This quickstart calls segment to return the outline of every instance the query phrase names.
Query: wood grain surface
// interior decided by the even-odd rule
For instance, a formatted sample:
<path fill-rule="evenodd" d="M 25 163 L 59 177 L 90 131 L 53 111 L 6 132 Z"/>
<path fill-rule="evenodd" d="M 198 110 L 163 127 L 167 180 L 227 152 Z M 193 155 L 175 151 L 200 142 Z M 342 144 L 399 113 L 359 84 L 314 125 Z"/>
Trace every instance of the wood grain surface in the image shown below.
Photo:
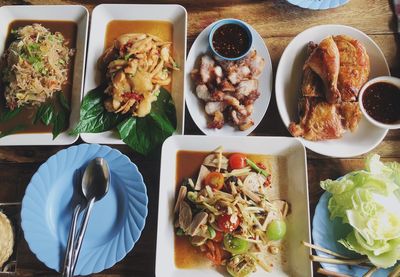
<path fill-rule="evenodd" d="M 357 28 L 371 36 L 383 51 L 393 75 L 400 77 L 400 36 L 396 33 L 397 27 L 390 0 L 352 0 L 347 4 L 339 8 L 323 11 L 311 11 L 288 4 L 285 0 L 233 0 L 171 1 L 173 0 L 157 1 L 149 0 L 144 3 L 177 3 L 184 6 L 188 13 L 188 51 L 196 37 L 206 26 L 218 19 L 230 17 L 242 19 L 249 23 L 260 33 L 268 47 L 272 59 L 274 73 L 284 48 L 297 34 L 310 27 L 322 24 L 344 24 Z M 134 152 L 125 146 L 115 146 L 137 164 L 144 177 L 148 189 L 149 203 L 149 213 L 143 234 L 134 249 L 120 262 L 113 267 L 95 276 L 154 276 L 158 198 L 160 156 L 144 157 Z M 25 146 L 21 147 L 0 147 L 0 202 L 12 202 L 21 201 L 27 184 L 39 166 L 51 156 L 66 147 L 60 146 Z M 346 159 L 337 159 L 323 156 L 307 150 L 310 202 L 310 211 L 313 216 L 316 203 L 323 192 L 319 186 L 319 181 L 328 178 L 336 178 L 352 170 L 363 168 L 363 156 Z M 56 272 L 43 265 L 28 248 L 27 244 L 21 235 L 18 242 L 18 257 L 17 276 L 57 276 Z M 290 136 L 279 115 L 273 94 L 269 108 L 262 122 L 251 135 Z M 384 141 L 370 152 L 380 154 L 384 160 L 394 160 L 400 162 L 400 130 L 389 131 Z M 1 5 L 83 4 L 91 12 L 96 5 L 102 3 L 141 3 L 137 1 L 96 1 L 42 0 L 20 1 L 7 1 L 0 1 Z M 186 111 L 185 134 L 202 134 Z M 319 265 L 315 265 L 315 272 Z M 83 143 L 79 140 L 76 144 Z"/>

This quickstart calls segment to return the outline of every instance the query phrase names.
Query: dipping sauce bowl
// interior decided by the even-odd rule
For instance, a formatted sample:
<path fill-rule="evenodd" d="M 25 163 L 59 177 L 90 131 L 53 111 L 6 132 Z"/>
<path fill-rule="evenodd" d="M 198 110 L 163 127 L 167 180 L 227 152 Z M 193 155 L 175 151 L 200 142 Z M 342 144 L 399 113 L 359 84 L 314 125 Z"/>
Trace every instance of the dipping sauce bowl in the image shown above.
<path fill-rule="evenodd" d="M 373 124 L 381 128 L 390 129 L 400 129 L 400 79 L 395 77 L 387 76 L 381 76 L 373 79 L 367 82 L 362 88 L 359 95 L 359 107 L 366 118 Z"/>
<path fill-rule="evenodd" d="M 212 28 L 209 34 L 209 43 L 212 53 L 216 56 L 222 59 L 232 61 L 238 60 L 246 56 L 250 50 L 252 45 L 252 35 L 250 30 L 247 24 L 241 20 L 235 19 L 223 19 L 216 22 Z"/>

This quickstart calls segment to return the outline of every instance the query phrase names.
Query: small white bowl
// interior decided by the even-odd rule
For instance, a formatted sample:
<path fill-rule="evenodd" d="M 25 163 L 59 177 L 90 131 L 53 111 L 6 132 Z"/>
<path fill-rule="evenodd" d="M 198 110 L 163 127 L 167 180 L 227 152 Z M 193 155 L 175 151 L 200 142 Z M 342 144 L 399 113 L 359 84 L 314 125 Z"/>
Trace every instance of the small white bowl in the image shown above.
<path fill-rule="evenodd" d="M 367 88 L 373 84 L 380 82 L 385 82 L 393 85 L 399 88 L 400 90 L 400 78 L 393 77 L 389 76 L 383 76 L 375 78 L 374 78 L 370 80 L 366 83 L 364 85 L 360 91 L 359 96 L 359 107 L 366 119 L 374 125 L 380 128 L 387 129 L 400 129 L 400 123 L 387 124 L 376 120 L 368 114 L 365 108 L 364 108 L 362 99 L 365 91 L 366 89 Z"/>

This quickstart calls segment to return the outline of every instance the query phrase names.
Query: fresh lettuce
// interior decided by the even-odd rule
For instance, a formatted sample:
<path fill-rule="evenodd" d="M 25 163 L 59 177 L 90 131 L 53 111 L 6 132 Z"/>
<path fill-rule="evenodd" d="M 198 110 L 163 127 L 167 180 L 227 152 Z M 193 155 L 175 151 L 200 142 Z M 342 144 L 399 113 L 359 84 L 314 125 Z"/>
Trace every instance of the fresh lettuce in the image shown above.
<path fill-rule="evenodd" d="M 340 243 L 350 250 L 354 251 L 362 255 L 366 255 L 373 264 L 382 268 L 387 268 L 393 266 L 400 258 L 400 164 L 396 162 L 386 163 L 381 162 L 379 155 L 372 155 L 366 159 L 366 170 L 352 172 L 336 180 L 329 180 L 321 181 L 320 186 L 325 190 L 332 194 L 328 204 L 329 213 L 332 220 L 337 217 L 341 219 L 343 223 L 352 225 L 353 229 L 346 237 L 339 240 Z"/>

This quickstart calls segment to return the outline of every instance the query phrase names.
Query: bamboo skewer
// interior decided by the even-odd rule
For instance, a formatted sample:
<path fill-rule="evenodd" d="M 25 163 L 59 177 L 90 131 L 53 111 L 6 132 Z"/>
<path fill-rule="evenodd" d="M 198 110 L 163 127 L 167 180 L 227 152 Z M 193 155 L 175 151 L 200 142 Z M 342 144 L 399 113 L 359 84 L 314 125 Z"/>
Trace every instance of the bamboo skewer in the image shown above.
<path fill-rule="evenodd" d="M 318 268 L 317 271 L 319 273 L 326 276 L 339 277 L 351 277 L 351 276 L 344 274 L 339 273 L 332 271 L 321 268 Z"/>
<path fill-rule="evenodd" d="M 310 255 L 310 259 L 315 262 L 319 262 L 335 264 L 348 265 L 359 265 L 368 262 L 368 259 L 362 258 L 364 259 L 351 259 L 347 260 L 335 259 L 323 257 L 312 255 Z"/>
<path fill-rule="evenodd" d="M 327 249 L 320 246 L 311 244 L 304 241 L 302 241 L 303 245 L 312 249 L 318 250 L 323 252 L 327 254 L 329 254 L 333 256 L 345 259 L 352 259 L 350 258 L 340 254 Z"/>
<path fill-rule="evenodd" d="M 400 275 L 400 264 L 398 265 L 394 268 L 394 269 L 389 275 L 388 277 L 399 277 Z"/>
<path fill-rule="evenodd" d="M 378 267 L 374 266 L 375 267 L 371 267 L 367 273 L 362 276 L 364 277 L 372 277 L 375 272 L 379 269 Z"/>

